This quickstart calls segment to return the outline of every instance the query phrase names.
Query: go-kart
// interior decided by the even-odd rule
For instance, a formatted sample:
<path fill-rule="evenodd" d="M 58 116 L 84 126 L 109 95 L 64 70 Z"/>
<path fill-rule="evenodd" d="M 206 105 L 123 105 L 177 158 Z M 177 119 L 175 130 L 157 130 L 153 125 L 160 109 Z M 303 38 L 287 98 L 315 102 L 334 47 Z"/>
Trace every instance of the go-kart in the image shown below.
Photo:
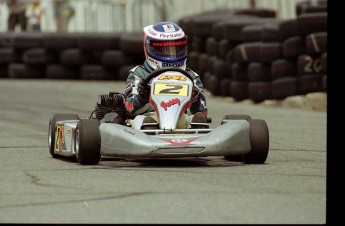
<path fill-rule="evenodd" d="M 49 123 L 48 142 L 50 154 L 54 157 L 64 156 L 75 157 L 79 164 L 88 165 L 98 164 L 102 157 L 119 157 L 137 159 L 198 157 L 217 156 L 223 156 L 226 160 L 242 162 L 249 164 L 261 164 L 265 163 L 269 150 L 269 133 L 266 121 L 259 119 L 253 119 L 248 115 L 225 115 L 218 127 L 214 128 L 209 127 L 211 120 L 201 123 L 185 122 L 181 128 L 182 117 L 186 117 L 186 111 L 192 100 L 193 78 L 184 70 L 172 67 L 155 70 L 143 81 L 150 86 L 150 104 L 154 107 L 158 120 L 154 123 L 143 123 L 145 115 L 130 116 L 125 106 L 124 94 L 116 92 L 100 95 L 95 108 L 87 119 L 82 119 L 76 114 L 54 114 Z M 126 116 L 124 124 L 117 124 L 112 121 L 120 114 Z"/>

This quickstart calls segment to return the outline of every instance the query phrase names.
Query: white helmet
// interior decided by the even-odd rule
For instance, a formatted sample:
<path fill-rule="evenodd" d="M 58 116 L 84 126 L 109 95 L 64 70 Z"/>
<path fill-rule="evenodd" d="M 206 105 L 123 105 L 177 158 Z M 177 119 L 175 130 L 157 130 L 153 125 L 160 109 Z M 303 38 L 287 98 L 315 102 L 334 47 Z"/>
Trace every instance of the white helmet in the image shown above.
<path fill-rule="evenodd" d="M 174 23 L 170 22 L 161 22 L 154 25 L 149 25 L 144 28 L 144 51 L 146 59 L 149 65 L 154 69 L 165 67 L 178 67 L 182 69 L 186 69 L 186 63 L 188 50 L 187 43 L 187 37 L 184 32 L 179 26 Z"/>

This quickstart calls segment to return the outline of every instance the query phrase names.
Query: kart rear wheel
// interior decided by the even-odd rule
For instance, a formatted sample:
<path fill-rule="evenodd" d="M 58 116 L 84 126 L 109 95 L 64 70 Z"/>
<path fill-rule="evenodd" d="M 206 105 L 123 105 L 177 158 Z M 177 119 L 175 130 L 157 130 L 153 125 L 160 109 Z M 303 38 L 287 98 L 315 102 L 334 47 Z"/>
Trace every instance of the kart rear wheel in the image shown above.
<path fill-rule="evenodd" d="M 252 118 L 248 115 L 237 115 L 233 114 L 235 115 L 225 115 L 222 120 L 221 123 L 222 126 L 225 123 L 227 123 L 223 120 L 249 120 Z"/>
<path fill-rule="evenodd" d="M 269 132 L 268 127 L 265 121 L 260 119 L 251 119 L 253 120 L 249 120 L 250 124 L 250 135 L 251 149 L 249 153 L 247 154 L 242 155 L 242 156 L 244 163 L 249 164 L 264 164 L 267 158 L 269 150 Z"/>
<path fill-rule="evenodd" d="M 76 114 L 72 114 L 67 113 L 63 114 L 54 114 L 52 118 L 51 118 L 49 122 L 48 139 L 48 143 L 49 151 L 52 157 L 54 158 L 58 157 L 58 155 L 54 153 L 55 139 L 55 129 L 56 123 L 57 121 L 68 120 L 79 120 L 79 116 Z"/>
<path fill-rule="evenodd" d="M 101 155 L 100 156 L 100 151 L 101 139 L 99 129 L 99 121 L 96 119 L 83 119 L 78 122 L 76 129 L 75 144 L 76 157 L 79 164 L 86 165 L 94 165 L 99 163 Z"/>

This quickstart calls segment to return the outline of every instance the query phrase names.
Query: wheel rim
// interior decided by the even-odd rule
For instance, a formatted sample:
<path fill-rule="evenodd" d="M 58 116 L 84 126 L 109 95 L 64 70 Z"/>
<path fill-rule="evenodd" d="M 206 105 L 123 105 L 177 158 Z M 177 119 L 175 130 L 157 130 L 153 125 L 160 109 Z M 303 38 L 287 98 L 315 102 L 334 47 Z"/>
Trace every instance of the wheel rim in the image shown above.
<path fill-rule="evenodd" d="M 75 148 L 76 156 L 78 156 L 79 150 L 79 131 L 77 128 L 76 133 L 75 144 Z"/>
<path fill-rule="evenodd" d="M 52 132 L 51 130 L 52 128 L 50 123 L 49 125 L 49 129 L 48 138 L 48 142 L 49 148 L 51 148 L 52 140 L 52 134 L 51 136 Z"/>

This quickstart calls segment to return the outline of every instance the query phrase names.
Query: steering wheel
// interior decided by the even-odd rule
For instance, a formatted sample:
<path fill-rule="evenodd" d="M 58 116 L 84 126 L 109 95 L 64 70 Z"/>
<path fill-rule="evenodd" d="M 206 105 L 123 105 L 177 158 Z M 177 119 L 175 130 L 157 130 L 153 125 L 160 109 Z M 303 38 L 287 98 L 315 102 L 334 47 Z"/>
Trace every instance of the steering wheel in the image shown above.
<path fill-rule="evenodd" d="M 194 80 L 192 76 L 187 72 L 184 70 L 180 68 L 174 67 L 163 67 L 165 68 L 161 68 L 157 69 L 149 74 L 145 79 L 144 81 L 143 81 L 146 86 L 150 81 L 150 80 L 158 75 L 167 71 L 174 71 L 182 73 L 183 75 L 187 77 L 192 81 Z M 194 86 L 194 81 L 193 84 Z"/>

